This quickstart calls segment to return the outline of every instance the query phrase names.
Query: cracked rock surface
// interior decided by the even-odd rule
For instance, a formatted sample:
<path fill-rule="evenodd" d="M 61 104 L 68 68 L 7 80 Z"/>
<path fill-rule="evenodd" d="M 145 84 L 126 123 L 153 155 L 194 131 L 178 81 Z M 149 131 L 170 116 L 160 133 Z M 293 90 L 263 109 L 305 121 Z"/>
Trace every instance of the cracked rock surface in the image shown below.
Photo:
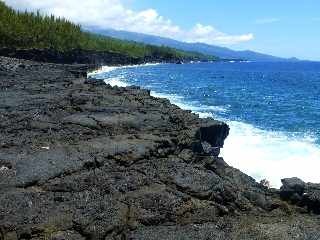
<path fill-rule="evenodd" d="M 257 183 L 250 177 L 228 165 L 218 154 L 230 129 L 225 123 L 209 119 L 201 119 L 195 114 L 180 109 L 167 100 L 151 97 L 149 91 L 134 87 L 121 88 L 112 87 L 94 79 L 86 79 L 86 73 L 90 67 L 86 65 L 65 65 L 42 63 L 0 57 L 0 239 L 10 240 L 17 239 L 107 239 L 269 239 L 320 239 L 320 222 L 317 213 L 319 185 L 306 185 L 297 180 L 286 180 L 282 191 L 267 188 Z M 308 200 L 313 207 L 292 203 L 296 191 L 301 203 L 303 191 L 308 193 Z"/>

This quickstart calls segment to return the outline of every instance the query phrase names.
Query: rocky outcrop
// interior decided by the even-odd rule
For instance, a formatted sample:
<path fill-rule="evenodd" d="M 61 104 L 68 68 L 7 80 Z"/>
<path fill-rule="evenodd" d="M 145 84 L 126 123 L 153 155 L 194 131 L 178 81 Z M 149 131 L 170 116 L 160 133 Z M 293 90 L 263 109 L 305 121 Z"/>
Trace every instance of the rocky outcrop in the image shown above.
<path fill-rule="evenodd" d="M 257 183 L 250 177 L 228 165 L 218 154 L 230 129 L 226 124 L 212 119 L 202 119 L 188 111 L 182 110 L 167 100 L 151 97 L 149 91 L 134 87 L 122 88 L 105 85 L 103 81 L 84 78 L 87 65 L 59 65 L 33 62 L 0 57 L 0 239 L 229 239 L 319 239 L 320 226 L 318 217 L 302 211 L 302 208 L 282 201 L 277 190 L 271 190 Z M 300 189 L 300 182 L 288 182 L 286 197 Z M 310 194 L 310 201 L 316 203 Z"/>
<path fill-rule="evenodd" d="M 306 183 L 301 180 L 302 179 L 296 178 L 291 178 L 287 179 L 282 179 L 283 186 L 281 187 L 280 194 L 283 200 L 289 201 L 302 207 L 306 207 L 308 211 L 314 212 L 315 213 L 320 214 L 320 184 Z"/>

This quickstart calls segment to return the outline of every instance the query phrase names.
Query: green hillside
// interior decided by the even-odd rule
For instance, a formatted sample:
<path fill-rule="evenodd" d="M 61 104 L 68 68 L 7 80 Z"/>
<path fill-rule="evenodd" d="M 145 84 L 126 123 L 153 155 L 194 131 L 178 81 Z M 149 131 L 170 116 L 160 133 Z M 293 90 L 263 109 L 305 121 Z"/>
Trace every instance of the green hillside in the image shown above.
<path fill-rule="evenodd" d="M 90 50 L 115 52 L 129 56 L 142 58 L 151 57 L 162 59 L 195 59 L 202 60 L 206 59 L 213 60 L 216 58 L 197 53 L 181 51 L 176 49 L 162 46 L 162 47 L 115 39 L 86 32 L 82 30 L 80 25 L 75 24 L 62 18 L 58 18 L 54 16 L 44 16 L 38 12 L 37 13 L 23 12 L 19 12 L 7 6 L 0 0 L 0 47 L 10 47 L 24 49 L 34 48 L 45 49 L 54 49 L 63 52 L 69 51 L 75 49 Z"/>

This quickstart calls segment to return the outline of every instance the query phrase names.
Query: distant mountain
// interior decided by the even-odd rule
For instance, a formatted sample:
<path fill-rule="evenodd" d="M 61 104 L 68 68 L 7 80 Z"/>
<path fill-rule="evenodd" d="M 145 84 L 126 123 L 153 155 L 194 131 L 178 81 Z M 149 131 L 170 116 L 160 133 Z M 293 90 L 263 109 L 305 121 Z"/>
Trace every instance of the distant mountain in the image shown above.
<path fill-rule="evenodd" d="M 113 30 L 114 29 L 105 30 L 91 29 L 89 30 L 99 34 L 121 39 L 128 40 L 161 46 L 163 45 L 187 51 L 199 52 L 204 54 L 211 55 L 226 59 L 237 59 L 255 61 L 292 61 L 296 58 L 289 59 L 277 57 L 248 50 L 244 51 L 236 51 L 225 47 L 221 47 L 202 43 L 188 43 L 175 40 L 169 38 L 165 38 L 156 36 L 132 32 Z"/>

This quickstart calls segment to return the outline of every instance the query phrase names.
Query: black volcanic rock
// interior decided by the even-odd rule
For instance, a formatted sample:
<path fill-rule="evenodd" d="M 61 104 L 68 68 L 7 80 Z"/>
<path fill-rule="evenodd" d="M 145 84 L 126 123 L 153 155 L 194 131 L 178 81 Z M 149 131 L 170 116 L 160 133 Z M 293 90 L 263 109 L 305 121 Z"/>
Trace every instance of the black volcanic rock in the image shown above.
<path fill-rule="evenodd" d="M 201 119 L 196 115 L 172 105 L 168 100 L 151 97 L 149 91 L 134 87 L 123 88 L 106 85 L 103 81 L 85 78 L 85 69 L 90 69 L 89 65 L 64 65 L 43 63 L 0 57 L 0 239 L 200 239 L 319 239 L 320 223 L 318 216 L 301 213 L 301 209 L 281 200 L 278 191 L 266 188 L 238 170 L 231 167 L 218 155 L 230 128 L 224 123 L 210 119 Z M 307 184 L 303 201 L 314 210 L 319 206 L 318 185 Z M 296 192 L 300 185 L 286 180 L 286 187 Z"/>
<path fill-rule="evenodd" d="M 281 180 L 283 185 L 282 186 L 280 190 L 280 194 L 281 198 L 285 200 L 289 200 L 296 203 L 297 202 L 301 201 L 303 193 L 305 189 L 305 185 L 306 185 L 301 179 L 297 178 L 286 178 L 288 179 L 283 179 Z"/>
<path fill-rule="evenodd" d="M 223 147 L 224 143 L 224 141 L 228 135 L 229 133 L 229 128 L 225 123 L 217 122 L 208 123 L 207 126 L 201 126 L 197 131 L 196 136 L 200 141 L 204 141 L 209 143 L 211 146 L 216 147 Z"/>
<path fill-rule="evenodd" d="M 294 178 L 290 178 L 288 179 L 283 179 L 282 181 L 283 185 L 280 190 L 280 195 L 282 199 L 290 201 L 294 203 L 303 207 L 307 207 L 308 210 L 319 214 L 320 212 L 320 184 L 306 183 L 301 180 L 302 179 Z"/>

